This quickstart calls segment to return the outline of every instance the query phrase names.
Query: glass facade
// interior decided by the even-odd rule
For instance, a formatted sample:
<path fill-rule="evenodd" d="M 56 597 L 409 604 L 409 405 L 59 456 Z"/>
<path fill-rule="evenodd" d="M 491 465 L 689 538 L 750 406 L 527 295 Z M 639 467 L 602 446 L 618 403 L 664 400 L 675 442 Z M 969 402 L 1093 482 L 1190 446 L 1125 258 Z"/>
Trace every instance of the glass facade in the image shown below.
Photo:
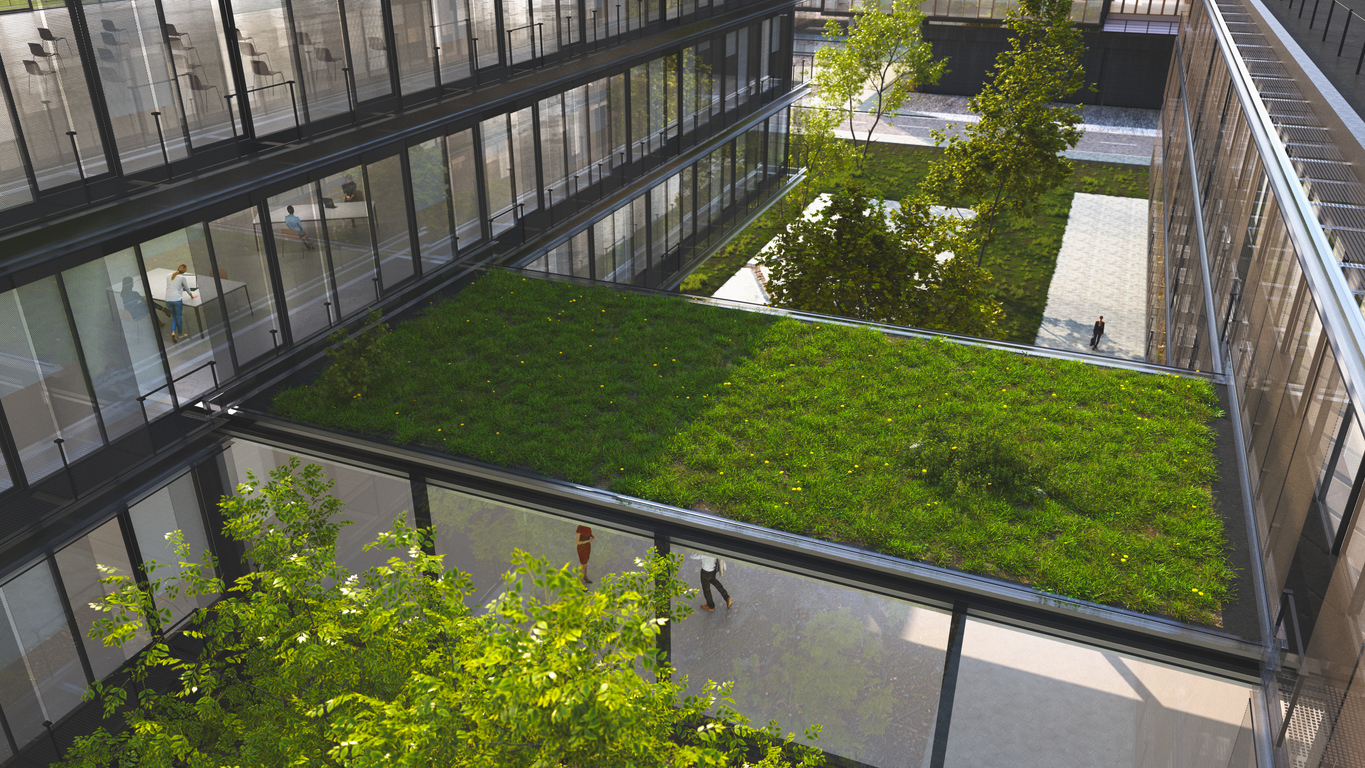
<path fill-rule="evenodd" d="M 79 706 L 87 685 L 114 672 L 150 642 L 150 635 L 141 632 L 121 647 L 108 647 L 87 635 L 102 615 L 89 606 L 109 592 L 100 565 L 118 575 L 142 578 L 150 561 L 169 565 L 169 569 L 154 571 L 153 578 L 168 576 L 177 562 L 165 535 L 179 529 L 196 557 L 211 551 L 201 493 L 205 479 L 197 468 L 128 504 L 115 507 L 103 521 L 47 552 L 25 559 L 0 578 L 0 720 L 4 738 L 0 739 L 0 761 L 9 758 L 25 746 L 47 736 L 44 723 L 59 723 Z M 211 598 L 180 595 L 174 599 L 158 594 L 158 606 L 172 610 L 172 629 L 196 607 L 211 604 Z"/>
<path fill-rule="evenodd" d="M 753 39 L 766 60 L 780 53 L 757 43 L 781 19 L 748 25 L 553 94 L 513 111 L 452 125 L 434 137 L 331 171 L 242 209 L 185 225 L 0 294 L 0 435 L 8 428 L 16 448 L 0 454 L 0 488 L 32 486 L 103 447 L 134 436 L 143 442 L 157 420 L 282 353 L 347 321 L 441 267 L 488 255 L 490 247 L 518 247 L 552 223 L 588 206 L 690 147 L 711 141 L 780 93 L 776 78 L 762 83 L 711 75 L 737 65 L 722 59 L 729 38 Z M 560 243 L 547 242 L 531 268 L 545 272 L 578 244 L 578 273 L 605 281 L 656 286 L 672 278 L 749 210 L 775 194 L 786 175 L 785 108 L 662 182 L 588 228 L 564 231 Z M 190 290 L 171 302 L 179 274 Z M 724 104 L 736 104 L 734 116 L 722 114 Z"/>
<path fill-rule="evenodd" d="M 1147 359 L 1178 366 L 1223 372 L 1227 378 L 1250 505 L 1249 522 L 1264 598 L 1262 609 L 1284 654 L 1267 686 L 1268 720 L 1286 765 L 1361 766 L 1365 743 L 1356 724 L 1365 713 L 1365 669 L 1359 664 L 1365 644 L 1365 614 L 1361 602 L 1365 539 L 1358 534 L 1365 434 L 1361 429 L 1361 263 L 1365 263 L 1359 222 L 1365 221 L 1365 188 L 1314 111 L 1328 107 L 1310 103 L 1269 45 L 1255 19 L 1235 0 L 1195 2 L 1182 26 L 1162 115 L 1164 137 L 1153 158 Z"/>
<path fill-rule="evenodd" d="M 679 578 L 699 589 L 706 556 L 724 562 L 711 589 L 715 612 L 702 611 L 704 590 L 686 598 L 694 613 L 672 625 L 661 646 L 695 694 L 709 681 L 732 681 L 736 707 L 761 725 L 771 719 L 786 732 L 822 725 L 818 746 L 835 755 L 877 768 L 908 766 L 1161 764 L 1198 768 L 1225 768 L 1234 754 L 1250 740 L 1250 685 L 975 617 L 970 605 L 830 578 L 821 552 L 801 568 L 717 549 L 716 542 L 670 534 L 660 518 L 619 506 L 612 522 L 557 508 L 490 495 L 487 477 L 476 490 L 451 479 L 325 457 L 276 443 L 223 437 L 221 452 L 137 498 L 79 536 L 0 578 L 0 680 L 0 712 L 13 738 L 0 740 L 0 750 L 14 751 L 44 736 L 41 719 L 56 721 L 75 708 L 86 682 L 114 671 L 149 641 L 145 635 L 115 650 L 85 637 L 96 614 L 87 605 L 102 595 L 96 563 L 134 574 L 133 564 L 172 563 L 164 533 L 180 528 L 195 552 L 212 549 L 207 527 L 221 524 L 214 507 L 200 502 L 232 491 L 251 469 L 261 477 L 293 456 L 321 465 L 344 503 L 337 560 L 353 574 L 403 553 L 363 547 L 399 518 L 436 529 L 434 547 L 447 567 L 469 573 L 475 589 L 470 603 L 480 610 L 501 593 L 514 549 L 578 570 L 594 585 L 663 545 L 683 560 Z M 178 622 L 209 599 L 156 597 Z M 593 545 L 584 551 L 576 546 L 581 525 L 589 527 Z"/>
<path fill-rule="evenodd" d="M 110 176 L 164 177 L 169 164 L 192 167 L 203 152 L 237 139 L 296 138 L 346 126 L 365 115 L 396 109 L 406 100 L 426 100 L 531 66 L 542 66 L 610 44 L 668 18 L 671 23 L 720 10 L 722 3 L 639 0 L 618 7 L 592 0 L 229 0 L 101 0 L 77 3 L 12 2 L 0 9 L 0 210 L 29 204 L 51 190 Z"/>

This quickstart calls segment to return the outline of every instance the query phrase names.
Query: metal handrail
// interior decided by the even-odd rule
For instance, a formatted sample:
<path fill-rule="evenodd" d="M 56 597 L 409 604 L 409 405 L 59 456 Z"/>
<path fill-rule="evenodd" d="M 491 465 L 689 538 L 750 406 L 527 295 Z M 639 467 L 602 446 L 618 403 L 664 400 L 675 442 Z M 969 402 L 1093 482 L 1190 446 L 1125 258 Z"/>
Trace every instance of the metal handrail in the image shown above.
<path fill-rule="evenodd" d="M 244 91 L 226 94 L 224 98 L 229 102 L 228 107 L 234 142 L 239 139 L 233 114 L 231 100 L 235 97 L 241 96 L 282 86 L 288 86 L 290 91 L 291 105 L 292 105 L 296 131 L 300 140 L 302 139 L 302 132 L 299 117 L 297 98 L 294 86 L 297 81 L 287 80 L 281 82 L 244 90 Z"/>
<path fill-rule="evenodd" d="M 206 367 L 210 368 L 214 383 L 215 390 L 221 386 L 216 373 L 217 360 L 210 360 L 205 363 L 170 379 L 164 384 L 136 398 L 141 410 L 144 420 L 144 424 L 150 437 L 151 426 L 145 403 L 147 399 L 163 389 L 167 389 L 177 382 L 190 376 Z M 157 453 L 156 444 L 153 440 L 153 452 Z"/>

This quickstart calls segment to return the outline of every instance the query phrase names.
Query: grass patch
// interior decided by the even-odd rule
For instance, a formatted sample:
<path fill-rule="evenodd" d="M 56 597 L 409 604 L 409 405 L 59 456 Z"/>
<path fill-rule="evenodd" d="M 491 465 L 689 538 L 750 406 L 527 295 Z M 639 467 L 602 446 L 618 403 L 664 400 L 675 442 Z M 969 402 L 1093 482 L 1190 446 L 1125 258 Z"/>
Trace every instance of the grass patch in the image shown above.
<path fill-rule="evenodd" d="M 285 391 L 273 403 L 281 415 L 698 509 L 758 524 L 1010 580 L 1084 599 L 1213 624 L 1232 586 L 1221 522 L 1211 509 L 1213 389 L 1202 381 L 1105 369 L 934 341 L 892 340 L 868 330 L 821 326 L 661 298 L 493 273 L 389 336 L 399 366 L 363 397 L 338 407 L 322 401 L 311 386 Z"/>
<path fill-rule="evenodd" d="M 1046 194 L 1041 202 L 1039 214 L 1031 220 L 1008 216 L 1001 222 L 993 242 L 988 246 L 985 264 L 995 278 L 995 294 L 1005 308 L 1001 339 L 1031 345 L 1037 336 L 1074 192 L 1145 198 L 1149 196 L 1147 167 L 1073 160 L 1075 170 L 1067 184 Z M 859 179 L 879 190 L 886 199 L 900 200 L 916 195 L 932 161 L 941 154 L 940 148 L 911 145 L 874 144 L 869 152 L 868 172 Z M 779 232 L 780 210 L 775 205 L 681 283 L 682 291 L 710 296 Z"/>

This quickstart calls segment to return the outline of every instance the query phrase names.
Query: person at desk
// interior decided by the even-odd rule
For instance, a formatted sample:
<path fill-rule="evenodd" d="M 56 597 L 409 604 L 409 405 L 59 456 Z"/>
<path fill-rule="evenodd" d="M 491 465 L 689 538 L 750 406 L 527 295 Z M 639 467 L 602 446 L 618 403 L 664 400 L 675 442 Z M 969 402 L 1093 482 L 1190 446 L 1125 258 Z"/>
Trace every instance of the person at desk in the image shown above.
<path fill-rule="evenodd" d="M 289 228 L 297 232 L 300 239 L 306 247 L 311 248 L 311 242 L 303 228 L 301 220 L 295 213 L 294 206 L 291 205 L 287 206 L 287 213 L 284 219 L 284 224 Z"/>
<path fill-rule="evenodd" d="M 358 200 L 358 193 L 357 184 L 351 175 L 347 174 L 344 181 L 341 186 L 341 190 L 343 193 L 343 200 L 346 202 L 354 202 Z"/>
<path fill-rule="evenodd" d="M 135 290 L 133 276 L 124 276 L 122 283 L 120 297 L 123 307 L 129 314 L 131 319 L 135 321 L 149 315 L 155 319 L 159 326 L 164 327 L 165 323 L 161 319 L 156 317 L 149 304 L 142 295 Z"/>
<path fill-rule="evenodd" d="M 190 298 L 197 298 L 189 284 L 186 274 L 187 268 L 185 264 L 181 264 L 167 279 L 166 302 L 171 311 L 172 331 L 172 342 L 187 338 L 188 334 L 183 332 L 183 298 L 185 294 L 189 294 Z"/>

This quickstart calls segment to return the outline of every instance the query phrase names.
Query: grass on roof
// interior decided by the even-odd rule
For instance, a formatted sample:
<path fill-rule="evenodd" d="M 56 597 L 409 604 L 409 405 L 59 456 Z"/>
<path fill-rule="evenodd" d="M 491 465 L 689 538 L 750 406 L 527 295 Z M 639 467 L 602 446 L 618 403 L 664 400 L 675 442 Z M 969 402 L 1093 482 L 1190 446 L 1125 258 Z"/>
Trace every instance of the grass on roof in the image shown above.
<path fill-rule="evenodd" d="M 280 393 L 273 406 L 281 415 L 723 515 L 748 522 L 1013 581 L 1078 598 L 1215 625 L 1232 586 L 1221 522 L 1212 510 L 1209 486 L 1215 475 L 1210 421 L 1216 414 L 1213 389 L 1203 381 L 1106 369 L 934 341 L 894 340 L 866 329 L 799 324 L 793 320 L 498 272 L 482 278 L 452 300 L 439 302 L 389 336 L 399 366 L 379 386 L 348 404 L 327 405 L 308 386 Z"/>
<path fill-rule="evenodd" d="M 1149 197 L 1147 167 L 1073 160 L 1074 174 L 1061 186 L 1043 195 L 1037 215 L 1029 220 L 1004 212 L 983 263 L 993 276 L 994 294 L 1005 310 L 999 338 L 1016 343 L 1033 345 L 1042 321 L 1049 288 L 1075 192 L 1142 198 Z M 937 147 L 873 143 L 865 172 L 857 177 L 887 199 L 904 200 L 916 195 L 932 161 L 943 152 Z M 711 296 L 779 232 L 781 213 L 777 205 L 736 236 L 725 248 L 711 257 L 681 284 L 682 291 Z"/>

